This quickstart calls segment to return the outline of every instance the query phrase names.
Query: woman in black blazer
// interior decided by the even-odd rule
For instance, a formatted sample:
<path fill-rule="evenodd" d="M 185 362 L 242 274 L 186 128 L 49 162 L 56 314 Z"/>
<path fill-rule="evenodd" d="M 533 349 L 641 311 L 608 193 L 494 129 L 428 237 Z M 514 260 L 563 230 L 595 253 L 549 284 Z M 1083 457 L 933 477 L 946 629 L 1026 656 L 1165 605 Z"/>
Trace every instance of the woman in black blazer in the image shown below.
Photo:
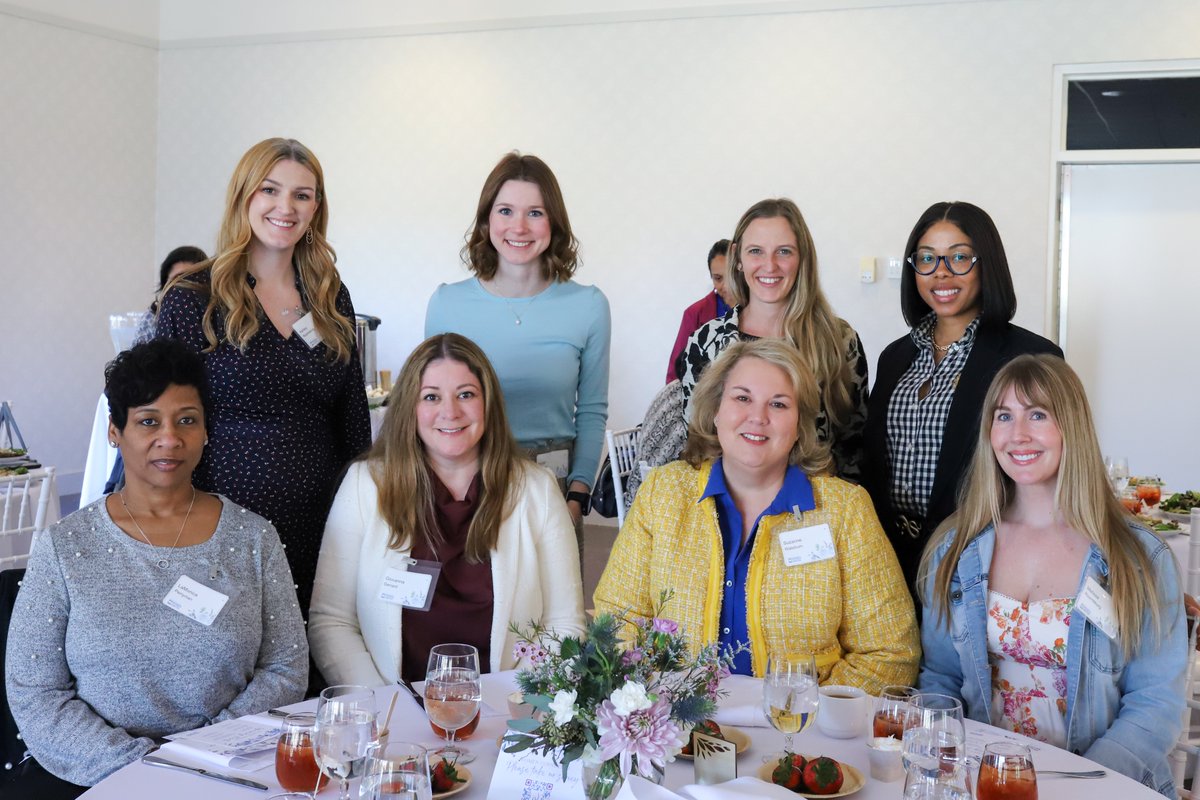
<path fill-rule="evenodd" d="M 927 208 L 913 228 L 906 247 L 907 263 L 901 282 L 902 313 L 913 330 L 884 349 L 877 364 L 876 381 L 870 394 L 865 432 L 863 478 L 912 590 L 921 553 L 935 527 L 955 510 L 958 487 L 974 450 L 983 399 L 994 375 L 1004 363 L 1023 353 L 1063 353 L 1057 344 L 1011 323 L 1017 303 L 1002 242 L 991 216 L 977 206 L 962 202 L 941 202 Z"/>

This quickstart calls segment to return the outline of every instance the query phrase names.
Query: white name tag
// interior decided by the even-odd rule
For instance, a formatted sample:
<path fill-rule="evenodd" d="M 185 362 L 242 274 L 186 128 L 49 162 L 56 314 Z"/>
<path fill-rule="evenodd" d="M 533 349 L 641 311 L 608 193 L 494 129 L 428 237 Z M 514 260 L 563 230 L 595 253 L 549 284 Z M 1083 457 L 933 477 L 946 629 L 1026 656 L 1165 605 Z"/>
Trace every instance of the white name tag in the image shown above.
<path fill-rule="evenodd" d="M 432 575 L 402 570 L 392 567 L 384 574 L 378 597 L 382 601 L 403 607 L 428 610 L 429 605 L 427 601 L 432 583 Z"/>
<path fill-rule="evenodd" d="M 836 552 L 829 524 L 822 524 L 779 532 L 779 540 L 784 564 L 789 567 L 827 560 L 836 557 Z"/>
<path fill-rule="evenodd" d="M 1111 596 L 1092 576 L 1088 576 L 1081 592 L 1076 599 L 1075 610 L 1083 614 L 1085 618 L 1102 630 L 1110 639 L 1115 640 L 1119 632 Z"/>
<path fill-rule="evenodd" d="M 315 324 L 313 314 L 309 312 L 293 323 L 292 331 L 300 336 L 307 346 L 314 348 L 322 342 L 321 338 L 315 328 Z"/>
<path fill-rule="evenodd" d="M 183 574 L 177 581 L 163 600 L 164 604 L 184 615 L 206 626 L 211 625 L 230 598 L 230 597 L 204 585 Z"/>

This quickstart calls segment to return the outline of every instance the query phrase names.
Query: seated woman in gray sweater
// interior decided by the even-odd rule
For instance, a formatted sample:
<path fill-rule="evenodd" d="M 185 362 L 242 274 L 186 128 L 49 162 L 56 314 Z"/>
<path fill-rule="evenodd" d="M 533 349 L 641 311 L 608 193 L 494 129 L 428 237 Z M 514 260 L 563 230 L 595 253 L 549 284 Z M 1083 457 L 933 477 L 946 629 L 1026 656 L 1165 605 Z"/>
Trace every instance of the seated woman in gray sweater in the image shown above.
<path fill-rule="evenodd" d="M 70 515 L 37 538 L 11 619 L 6 660 L 7 698 L 32 758 L 13 770 L 0 793 L 17 797 L 74 798 L 103 778 L 155 748 L 155 738 L 301 700 L 307 684 L 308 649 L 292 579 L 278 536 L 269 522 L 224 498 L 195 491 L 190 479 L 205 447 L 206 372 L 200 357 L 173 340 L 155 340 L 121 353 L 106 369 L 110 443 L 120 449 L 126 466 L 126 487 Z"/>

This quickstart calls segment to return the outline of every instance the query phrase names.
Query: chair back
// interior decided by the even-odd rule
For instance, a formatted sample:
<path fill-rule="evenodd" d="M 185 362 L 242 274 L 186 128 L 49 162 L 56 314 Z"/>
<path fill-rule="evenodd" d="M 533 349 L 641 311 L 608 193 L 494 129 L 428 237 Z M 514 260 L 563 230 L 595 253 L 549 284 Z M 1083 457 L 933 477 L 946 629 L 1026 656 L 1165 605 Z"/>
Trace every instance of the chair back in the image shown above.
<path fill-rule="evenodd" d="M 0 476 L 0 569 L 23 566 L 27 563 L 34 533 L 44 529 L 48 506 L 53 491 L 54 469 L 50 467 L 33 470 L 23 475 Z"/>
<path fill-rule="evenodd" d="M 23 760 L 26 747 L 21 739 L 7 702 L 5 664 L 9 624 L 20 584 L 25 574 L 25 568 L 0 570 L 0 764 L 14 767 Z"/>
<path fill-rule="evenodd" d="M 611 471 L 617 502 L 617 511 L 618 527 L 623 526 L 624 518 L 627 511 L 624 498 L 624 487 L 637 464 L 637 454 L 640 437 L 640 428 L 635 427 L 616 431 L 606 430 L 606 439 Z"/>

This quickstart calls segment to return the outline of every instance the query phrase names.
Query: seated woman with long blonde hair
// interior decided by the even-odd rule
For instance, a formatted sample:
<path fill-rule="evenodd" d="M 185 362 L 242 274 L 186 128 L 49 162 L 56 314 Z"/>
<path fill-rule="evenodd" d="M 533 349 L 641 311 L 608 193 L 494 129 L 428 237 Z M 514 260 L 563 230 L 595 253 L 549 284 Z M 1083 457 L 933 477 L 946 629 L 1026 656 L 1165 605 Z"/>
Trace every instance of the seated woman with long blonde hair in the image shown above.
<path fill-rule="evenodd" d="M 309 632 L 314 660 L 328 682 L 372 685 L 424 679 L 429 649 L 442 642 L 461 642 L 477 646 L 483 672 L 516 667 L 510 623 L 537 622 L 563 636 L 583 630 L 581 580 L 572 520 L 553 474 L 522 456 L 509 429 L 497 376 L 481 350 L 471 340 L 451 332 L 426 339 L 408 358 L 391 393 L 380 436 L 364 459 L 352 464 L 333 502 L 319 556 Z M 438 567 L 439 575 L 429 588 L 428 610 L 381 598 L 384 581 L 421 564 Z"/>
<path fill-rule="evenodd" d="M 1173 798 L 1176 792 L 1167 758 L 1181 727 L 1187 647 L 1179 573 L 1170 548 L 1126 514 L 1109 488 L 1087 399 L 1078 377 L 1062 359 L 1051 355 L 1022 355 L 999 370 L 986 396 L 978 440 L 958 511 L 944 523 L 927 548 L 918 573 L 924 601 L 922 689 L 961 697 L 967 716 L 1077 752 Z"/>

